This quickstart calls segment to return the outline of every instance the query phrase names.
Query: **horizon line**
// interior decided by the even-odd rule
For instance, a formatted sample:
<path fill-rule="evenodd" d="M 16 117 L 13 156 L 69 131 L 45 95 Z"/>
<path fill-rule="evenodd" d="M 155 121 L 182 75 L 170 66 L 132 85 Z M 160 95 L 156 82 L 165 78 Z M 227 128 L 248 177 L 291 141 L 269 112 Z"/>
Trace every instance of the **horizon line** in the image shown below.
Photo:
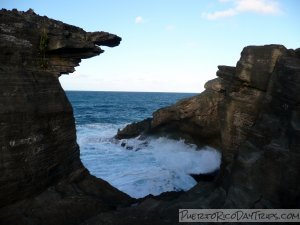
<path fill-rule="evenodd" d="M 64 91 L 69 92 L 118 92 L 122 93 L 120 92 L 131 93 L 167 93 L 182 94 L 180 93 L 185 94 L 199 94 L 202 92 L 183 92 L 179 91 L 181 92 L 169 91 L 126 91 L 120 90 L 122 91 L 108 90 L 70 90 L 64 89 Z"/>

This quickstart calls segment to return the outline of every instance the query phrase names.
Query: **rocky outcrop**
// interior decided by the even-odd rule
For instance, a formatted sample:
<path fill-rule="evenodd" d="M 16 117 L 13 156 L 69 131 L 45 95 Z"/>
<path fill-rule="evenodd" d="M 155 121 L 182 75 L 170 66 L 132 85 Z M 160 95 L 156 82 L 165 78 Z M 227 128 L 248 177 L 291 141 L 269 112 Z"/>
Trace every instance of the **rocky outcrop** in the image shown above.
<path fill-rule="evenodd" d="M 127 195 L 120 192 L 106 182 L 91 176 L 81 163 L 79 156 L 79 148 L 76 142 L 76 132 L 72 108 L 57 78 L 62 74 L 73 72 L 82 59 L 96 56 L 103 52 L 99 45 L 115 47 L 122 41 L 120 37 L 104 32 L 87 32 L 77 27 L 44 17 L 38 16 L 31 9 L 26 12 L 0 10 L 0 130 L 0 224 L 77 224 L 85 219 L 102 211 L 110 210 L 120 206 L 129 204 L 131 200 Z"/>
<path fill-rule="evenodd" d="M 142 121 L 130 124 L 131 125 L 127 126 L 121 130 L 118 130 L 118 132 L 116 136 L 114 136 L 118 139 L 126 139 L 136 137 L 140 135 L 140 134 L 148 131 L 151 127 L 151 119 L 149 118 Z"/>
<path fill-rule="evenodd" d="M 139 216 L 138 220 L 143 221 L 143 224 L 150 224 L 149 217 L 154 216 L 158 219 L 157 224 L 172 224 L 177 223 L 179 208 L 300 208 L 300 202 L 300 72 L 300 64 L 299 49 L 289 50 L 280 45 L 268 45 L 264 46 L 249 46 L 244 48 L 236 67 L 218 66 L 217 78 L 206 83 L 204 92 L 199 95 L 179 102 L 172 106 L 164 108 L 154 112 L 150 128 L 144 132 L 144 135 L 175 133 L 182 137 L 186 136 L 191 137 L 189 140 L 201 146 L 201 143 L 216 146 L 222 153 L 222 160 L 221 169 L 217 179 L 212 182 L 201 182 L 188 192 L 176 199 L 168 202 L 153 200 L 148 200 L 134 209 Z M 128 212 L 124 209 L 114 213 L 117 218 Z M 98 217 L 94 217 L 89 224 L 96 224 L 95 221 L 103 221 Z M 131 219 L 122 224 L 133 224 L 135 220 Z"/>
<path fill-rule="evenodd" d="M 116 138 L 120 139 L 136 137 L 142 134 L 147 135 L 166 136 L 177 139 L 182 138 L 189 142 L 202 146 L 206 144 L 210 144 L 215 147 L 220 145 L 220 124 L 218 120 L 219 102 L 223 100 L 224 96 L 221 91 L 215 91 L 209 87 L 209 88 L 199 95 L 190 98 L 184 99 L 174 105 L 160 109 L 153 113 L 153 118 L 143 121 L 127 125 L 123 130 L 118 131 Z M 221 85 L 219 80 L 215 80 L 213 85 Z M 146 122 L 146 129 L 142 129 L 145 127 Z"/>
<path fill-rule="evenodd" d="M 197 96 L 183 100 L 172 106 L 161 109 L 155 112 L 152 119 L 129 126 L 118 134 L 119 139 L 140 135 L 166 135 L 176 138 L 183 138 L 200 146 L 209 145 L 216 147 L 222 152 L 222 164 L 217 179 L 198 183 L 195 187 L 183 194 L 171 194 L 163 197 L 147 198 L 132 205 L 132 199 L 115 189 L 106 182 L 91 176 L 83 166 L 79 158 L 79 150 L 76 140 L 75 126 L 72 108 L 57 79 L 61 74 L 73 72 L 81 59 L 95 56 L 103 52 L 98 45 L 117 46 L 121 39 L 114 35 L 103 32 L 88 33 L 79 28 L 37 15 L 31 10 L 24 12 L 0 10 L 0 142 L 1 146 L 0 159 L 0 224 L 63 224 L 112 224 L 176 224 L 178 220 L 178 209 L 183 208 L 300 208 L 300 67 L 300 49 L 290 50 L 281 45 L 251 46 L 244 48 L 236 67 L 219 66 L 217 78 L 206 83 L 204 92 Z"/>

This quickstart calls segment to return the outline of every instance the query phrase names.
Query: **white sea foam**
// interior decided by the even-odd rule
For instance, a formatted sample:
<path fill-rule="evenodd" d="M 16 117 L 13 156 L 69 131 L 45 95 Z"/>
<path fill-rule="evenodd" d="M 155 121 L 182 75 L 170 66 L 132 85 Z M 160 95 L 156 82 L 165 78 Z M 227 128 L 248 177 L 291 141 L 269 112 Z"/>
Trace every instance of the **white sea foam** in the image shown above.
<path fill-rule="evenodd" d="M 117 141 L 113 137 L 120 126 L 109 124 L 95 124 L 91 125 L 78 126 L 77 129 L 78 142 L 81 149 L 81 158 L 84 164 L 92 174 L 105 180 L 117 188 L 133 197 L 138 198 L 143 197 L 149 194 L 157 195 L 163 192 L 170 191 L 188 190 L 194 186 L 196 182 L 189 174 L 209 173 L 219 168 L 220 164 L 220 153 L 214 149 L 207 147 L 200 150 L 193 145 L 188 145 L 181 141 L 177 141 L 164 138 L 141 140 L 137 139 L 132 139 Z"/>

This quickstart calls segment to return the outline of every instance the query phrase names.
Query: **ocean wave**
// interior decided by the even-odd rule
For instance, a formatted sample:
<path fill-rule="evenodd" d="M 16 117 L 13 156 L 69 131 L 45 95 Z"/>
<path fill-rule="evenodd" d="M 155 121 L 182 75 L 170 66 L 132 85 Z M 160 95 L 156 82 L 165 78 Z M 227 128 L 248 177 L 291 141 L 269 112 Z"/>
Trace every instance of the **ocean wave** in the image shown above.
<path fill-rule="evenodd" d="M 219 152 L 213 148 L 207 147 L 199 149 L 194 145 L 185 144 L 184 141 L 178 141 L 165 138 L 149 138 L 145 140 L 140 140 L 139 138 L 123 140 L 117 140 L 113 138 L 119 128 L 125 127 L 124 125 L 104 124 L 99 123 L 97 124 L 77 125 L 77 140 L 81 150 L 81 158 L 84 164 L 92 174 L 107 181 L 113 186 L 135 198 L 140 198 L 150 194 L 154 195 L 158 195 L 163 192 L 172 191 L 188 190 L 194 186 L 196 182 L 189 174 L 197 174 L 210 173 L 220 168 L 221 156 Z"/>

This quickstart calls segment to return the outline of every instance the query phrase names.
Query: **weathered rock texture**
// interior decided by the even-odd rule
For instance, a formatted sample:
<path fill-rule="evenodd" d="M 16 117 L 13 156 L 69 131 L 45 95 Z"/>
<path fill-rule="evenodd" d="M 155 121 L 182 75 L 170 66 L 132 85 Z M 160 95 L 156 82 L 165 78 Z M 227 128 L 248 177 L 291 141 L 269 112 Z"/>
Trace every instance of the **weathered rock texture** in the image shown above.
<path fill-rule="evenodd" d="M 206 83 L 204 92 L 199 95 L 179 102 L 172 106 L 161 109 L 153 113 L 153 118 L 148 129 L 139 134 L 150 135 L 167 135 L 181 137 L 188 137 L 188 141 L 198 144 L 207 144 L 217 147 L 222 153 L 222 164 L 219 176 L 212 183 L 200 183 L 191 190 L 173 201 L 165 202 L 149 199 L 134 209 L 139 219 L 145 224 L 151 224 L 151 215 L 157 219 L 157 224 L 172 224 L 177 223 L 179 208 L 300 208 L 300 202 L 300 62 L 300 49 L 290 50 L 280 45 L 267 45 L 265 46 L 249 46 L 244 48 L 236 67 L 218 66 L 217 78 Z M 102 215 L 90 220 L 88 224 L 94 224 L 107 218 Z M 125 209 L 114 212 L 114 217 L 119 217 L 129 212 Z M 133 129 L 140 124 L 136 123 L 125 129 Z M 127 224 L 132 224 L 138 219 L 129 219 Z M 111 217 L 107 224 L 114 221 Z M 126 136 L 121 130 L 119 134 Z"/>
<path fill-rule="evenodd" d="M 103 32 L 88 33 L 79 28 L 36 15 L 33 11 L 24 12 L 0 10 L 0 146 L 0 224 L 28 224 L 32 225 L 45 224 L 107 224 L 178 224 L 178 208 L 300 208 L 300 50 L 288 50 L 281 45 L 251 46 L 244 48 L 236 67 L 219 66 L 218 77 L 206 83 L 204 92 L 197 96 L 183 100 L 172 106 L 159 110 L 153 114 L 153 118 L 130 126 L 118 133 L 117 138 L 136 136 L 142 133 L 154 135 L 167 135 L 178 138 L 184 138 L 199 145 L 211 145 L 222 151 L 222 164 L 219 176 L 211 182 L 201 182 L 188 192 L 180 195 L 170 195 L 163 197 L 147 198 L 135 206 L 125 207 L 133 202 L 128 196 L 118 191 L 107 183 L 90 175 L 80 162 L 72 109 L 57 79 L 61 74 L 72 72 L 81 59 L 94 56 L 103 52 L 97 45 L 117 46 L 121 39 L 114 35 Z"/>
<path fill-rule="evenodd" d="M 24 12 L 1 10 L 0 15 L 0 144 L 1 148 L 0 157 L 0 224 L 77 224 L 89 217 L 101 211 L 106 211 L 127 204 L 131 201 L 129 197 L 115 189 L 106 182 L 91 176 L 81 163 L 79 156 L 79 148 L 76 142 L 76 132 L 72 108 L 57 78 L 63 73 L 69 73 L 74 71 L 74 67 L 79 65 L 81 59 L 96 56 L 104 51 L 97 45 L 116 46 L 122 41 L 120 37 L 104 32 L 97 32 L 89 33 L 77 27 L 37 15 L 31 10 Z"/>

